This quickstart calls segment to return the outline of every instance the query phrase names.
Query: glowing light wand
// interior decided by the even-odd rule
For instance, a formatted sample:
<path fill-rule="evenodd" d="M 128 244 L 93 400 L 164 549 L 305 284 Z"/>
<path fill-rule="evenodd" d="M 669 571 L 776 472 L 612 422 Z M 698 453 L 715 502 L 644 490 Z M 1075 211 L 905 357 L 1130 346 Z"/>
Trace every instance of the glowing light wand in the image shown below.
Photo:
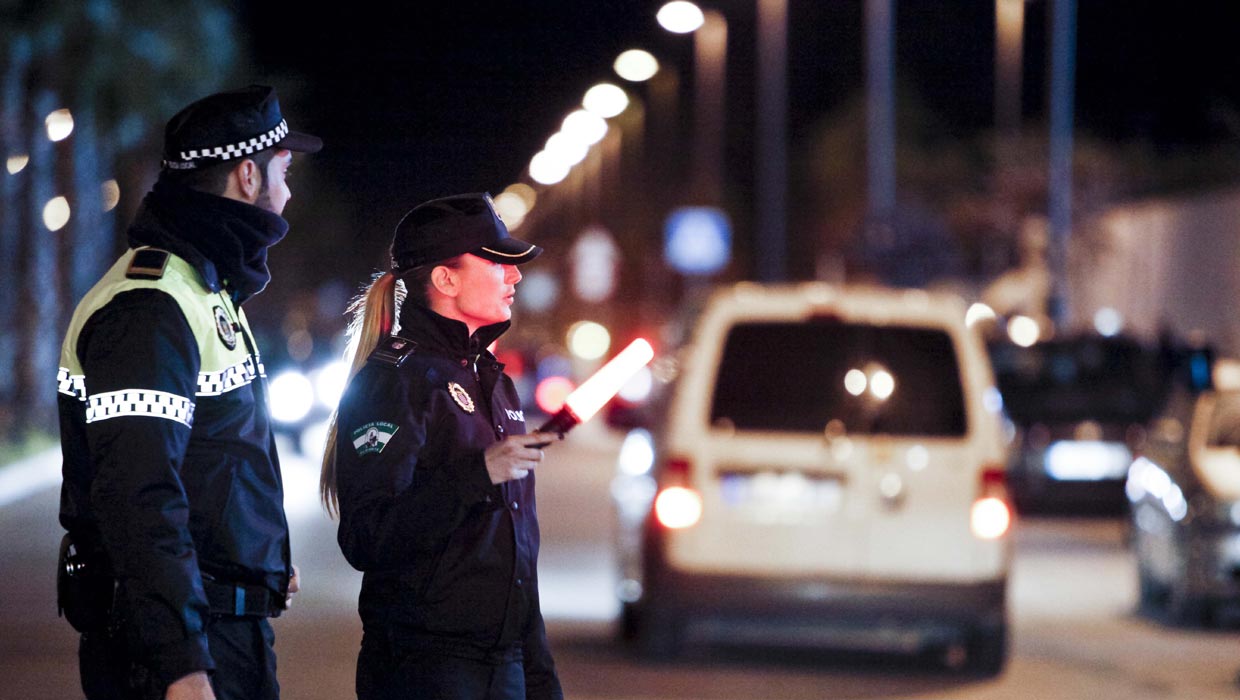
<path fill-rule="evenodd" d="M 567 396 L 563 406 L 539 428 L 538 432 L 555 432 L 562 438 L 567 431 L 590 418 L 612 398 L 638 371 L 652 360 L 654 355 L 653 349 L 648 341 L 638 338 L 631 343 Z M 550 443 L 541 443 L 530 447 L 542 448 Z"/>

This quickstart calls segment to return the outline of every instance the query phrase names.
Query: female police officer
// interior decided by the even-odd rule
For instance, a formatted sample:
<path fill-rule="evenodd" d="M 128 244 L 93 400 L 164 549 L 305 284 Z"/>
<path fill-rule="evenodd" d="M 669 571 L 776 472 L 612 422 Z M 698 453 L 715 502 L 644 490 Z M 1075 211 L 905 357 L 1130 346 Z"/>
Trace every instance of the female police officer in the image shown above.
<path fill-rule="evenodd" d="M 354 375 L 342 401 L 324 460 L 321 489 L 325 505 L 340 514 L 338 541 L 349 564 L 364 572 L 359 608 L 365 630 L 356 673 L 358 698 L 510 699 L 562 697 L 539 607 L 536 567 L 539 544 L 533 471 L 544 455 L 535 445 L 551 438 L 544 434 L 527 434 L 520 402 L 512 383 L 487 347 L 509 327 L 515 285 L 522 277 L 516 266 L 534 259 L 542 249 L 510 237 L 487 194 L 469 194 L 436 199 L 415 207 L 397 225 L 392 246 L 392 265 L 354 305 Z"/>

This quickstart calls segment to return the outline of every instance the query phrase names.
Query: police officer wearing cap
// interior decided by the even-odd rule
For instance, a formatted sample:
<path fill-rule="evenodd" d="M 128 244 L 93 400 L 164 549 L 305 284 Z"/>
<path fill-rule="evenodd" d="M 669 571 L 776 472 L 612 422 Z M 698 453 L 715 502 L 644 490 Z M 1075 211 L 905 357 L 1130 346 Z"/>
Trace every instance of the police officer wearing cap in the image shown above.
<path fill-rule="evenodd" d="M 294 152 L 316 153 L 323 145 L 317 137 L 289 130 L 272 87 L 255 85 L 202 98 L 175 115 L 166 125 L 163 169 L 128 230 L 129 248 L 79 303 L 62 346 L 58 382 L 63 474 L 60 520 L 66 530 L 58 595 L 63 612 L 82 634 L 79 653 L 83 688 L 88 698 L 279 698 L 270 618 L 280 614 L 299 585 L 291 560 L 280 469 L 268 413 L 262 361 L 241 305 L 268 285 L 267 249 L 285 236 L 289 225 L 280 215 L 291 196 L 286 176 Z"/>
<path fill-rule="evenodd" d="M 358 314 L 353 375 L 332 427 L 320 485 L 326 507 L 339 513 L 338 541 L 349 564 L 364 572 L 359 608 L 364 630 L 355 683 L 360 700 L 389 699 L 478 700 L 553 699 L 563 696 L 548 645 L 538 597 L 537 560 L 539 545 L 534 473 L 544 456 L 538 445 L 554 437 L 529 433 L 515 386 L 488 348 L 509 327 L 519 265 L 535 258 L 542 248 L 511 238 L 487 194 L 468 194 L 434 200 L 415 207 L 397 225 L 391 251 L 391 270 L 376 279 L 355 306 Z"/>

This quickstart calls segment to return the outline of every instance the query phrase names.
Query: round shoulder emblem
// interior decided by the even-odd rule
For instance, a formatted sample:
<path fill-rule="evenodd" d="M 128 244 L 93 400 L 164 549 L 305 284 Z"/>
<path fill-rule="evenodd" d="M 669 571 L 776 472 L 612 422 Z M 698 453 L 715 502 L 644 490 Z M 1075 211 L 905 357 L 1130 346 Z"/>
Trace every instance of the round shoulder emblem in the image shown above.
<path fill-rule="evenodd" d="M 472 414 L 475 410 L 474 402 L 466 390 L 459 384 L 455 382 L 449 382 L 448 387 L 449 393 L 457 404 L 466 412 Z"/>
<path fill-rule="evenodd" d="M 221 306 L 216 305 L 213 309 L 217 333 L 225 346 L 230 350 L 236 349 L 236 335 L 230 320 Z"/>

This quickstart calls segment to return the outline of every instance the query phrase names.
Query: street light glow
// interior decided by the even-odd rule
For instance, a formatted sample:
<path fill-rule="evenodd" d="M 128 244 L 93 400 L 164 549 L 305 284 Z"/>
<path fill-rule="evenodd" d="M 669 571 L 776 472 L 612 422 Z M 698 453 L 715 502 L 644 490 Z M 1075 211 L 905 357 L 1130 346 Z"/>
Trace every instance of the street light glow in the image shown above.
<path fill-rule="evenodd" d="M 557 158 L 554 154 L 544 150 L 536 154 L 531 160 L 529 168 L 529 174 L 534 181 L 543 185 L 554 185 L 566 178 L 571 167 Z"/>
<path fill-rule="evenodd" d="M 1037 342 L 1041 334 L 1040 326 L 1036 320 L 1027 316 L 1019 315 L 1009 320 L 1007 328 L 1009 337 L 1015 344 L 1021 347 L 1030 347 Z"/>
<path fill-rule="evenodd" d="M 683 0 L 676 0 L 666 4 L 658 11 L 656 18 L 659 24 L 668 31 L 680 34 L 690 33 L 701 27 L 705 19 L 702 11 L 696 4 Z"/>
<path fill-rule="evenodd" d="M 524 203 L 527 211 L 532 210 L 536 203 L 537 197 L 536 191 L 528 185 L 523 183 L 515 183 L 504 189 L 504 194 L 511 194 L 520 198 Z"/>
<path fill-rule="evenodd" d="M 16 174 L 22 171 L 27 165 L 29 161 L 29 156 L 24 154 L 20 155 L 9 156 L 6 163 L 7 171 L 11 174 Z"/>
<path fill-rule="evenodd" d="M 625 91 L 613 84 L 607 83 L 600 83 L 590 88 L 584 95 L 583 104 L 586 110 L 603 118 L 610 118 L 618 115 L 628 106 L 629 100 Z"/>
<path fill-rule="evenodd" d="M 528 208 L 524 200 L 519 195 L 506 190 L 494 198 L 494 204 L 496 211 L 509 229 L 515 229 L 521 224 L 528 212 Z"/>
<path fill-rule="evenodd" d="M 584 109 L 579 109 L 569 114 L 563 121 L 561 127 L 561 132 L 580 142 L 590 145 L 598 143 L 607 134 L 608 126 L 606 120 L 599 116 Z"/>
<path fill-rule="evenodd" d="M 592 360 L 600 358 L 606 354 L 610 347 L 611 340 L 610 334 L 604 326 L 592 321 L 578 321 L 571 326 L 567 335 L 567 344 L 570 351 L 576 357 L 587 360 Z"/>
<path fill-rule="evenodd" d="M 545 151 L 552 154 L 571 168 L 581 162 L 588 155 L 589 145 L 561 131 L 554 134 L 546 140 Z"/>
<path fill-rule="evenodd" d="M 114 179 L 110 179 L 101 184 L 103 204 L 103 211 L 107 212 L 112 210 L 118 205 L 120 196 L 120 191 L 118 182 Z"/>
<path fill-rule="evenodd" d="M 55 142 L 62 141 L 72 133 L 74 126 L 74 122 L 71 114 L 68 109 L 59 109 L 50 113 L 45 119 L 45 124 L 49 140 Z"/>
<path fill-rule="evenodd" d="M 65 196 L 57 196 L 48 201 L 45 206 L 42 214 L 44 224 L 48 230 L 54 232 L 59 230 L 65 226 L 69 220 L 70 216 L 70 207 Z"/>
<path fill-rule="evenodd" d="M 649 52 L 639 49 L 632 49 L 619 54 L 612 67 L 618 75 L 626 80 L 633 82 L 643 82 L 653 77 L 659 70 L 658 60 Z"/>

